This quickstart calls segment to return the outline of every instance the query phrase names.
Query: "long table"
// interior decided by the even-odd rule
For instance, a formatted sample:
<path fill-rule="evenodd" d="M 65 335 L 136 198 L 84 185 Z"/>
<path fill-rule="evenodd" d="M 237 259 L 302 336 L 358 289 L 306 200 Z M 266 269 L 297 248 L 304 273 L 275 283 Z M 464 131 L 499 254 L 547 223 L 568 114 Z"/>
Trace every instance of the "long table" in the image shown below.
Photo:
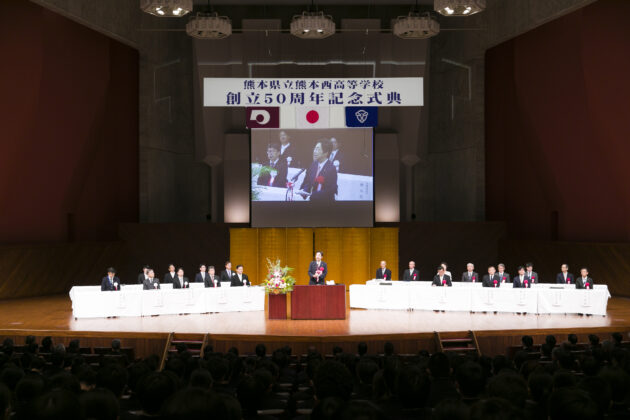
<path fill-rule="evenodd" d="M 412 282 L 393 281 L 381 282 L 372 280 L 363 285 L 350 285 L 350 308 L 405 310 L 411 309 L 418 310 L 466 311 L 475 312 L 500 312 L 546 314 L 573 314 L 606 315 L 607 302 L 611 296 L 606 285 L 595 285 L 593 290 L 578 290 L 572 285 L 538 284 L 530 288 L 512 288 L 511 284 L 503 284 L 497 288 L 485 288 L 479 283 L 453 283 L 453 287 L 431 287 L 431 282 L 426 281 Z"/>
<path fill-rule="evenodd" d="M 120 291 L 101 291 L 99 286 L 76 286 L 71 289 L 69 294 L 72 301 L 73 317 L 79 318 L 142 316 L 173 314 L 187 314 L 217 312 L 256 311 L 264 311 L 265 297 L 264 288 L 256 286 L 250 287 L 230 287 L 206 288 L 200 283 L 191 283 L 189 289 L 173 289 L 171 284 L 161 284 L 161 290 L 143 290 L 143 285 L 123 285 Z"/>

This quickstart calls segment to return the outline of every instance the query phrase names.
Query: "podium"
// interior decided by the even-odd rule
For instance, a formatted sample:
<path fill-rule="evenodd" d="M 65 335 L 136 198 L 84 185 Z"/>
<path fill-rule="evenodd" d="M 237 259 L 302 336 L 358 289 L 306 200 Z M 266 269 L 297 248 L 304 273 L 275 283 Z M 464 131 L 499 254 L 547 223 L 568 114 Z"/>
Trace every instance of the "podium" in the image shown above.
<path fill-rule="evenodd" d="M 268 315 L 269 319 L 280 319 L 287 320 L 287 294 L 268 294 L 268 301 L 269 304 L 268 309 Z"/>
<path fill-rule="evenodd" d="M 333 285 L 331 286 L 294 286 L 291 297 L 291 319 L 298 320 L 339 319 L 346 319 L 346 294 L 345 285 Z"/>

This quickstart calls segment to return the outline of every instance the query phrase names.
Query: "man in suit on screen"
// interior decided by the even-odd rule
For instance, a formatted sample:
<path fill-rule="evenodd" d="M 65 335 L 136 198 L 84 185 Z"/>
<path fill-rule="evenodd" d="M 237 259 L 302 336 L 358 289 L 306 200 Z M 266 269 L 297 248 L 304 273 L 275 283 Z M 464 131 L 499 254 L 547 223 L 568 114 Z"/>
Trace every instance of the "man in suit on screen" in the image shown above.
<path fill-rule="evenodd" d="M 432 282 L 432 286 L 437 286 L 452 287 L 452 282 L 450 276 L 446 275 L 445 271 L 443 266 L 439 266 L 437 269 L 437 273 L 434 277 Z"/>
<path fill-rule="evenodd" d="M 101 291 L 120 291 L 120 279 L 116 275 L 116 271 L 113 267 L 107 268 L 107 276 L 102 279 L 101 287 Z"/>
<path fill-rule="evenodd" d="M 307 170 L 300 188 L 299 194 L 313 202 L 331 202 L 335 200 L 335 195 L 337 192 L 337 171 L 329 158 L 332 148 L 332 144 L 329 139 L 323 138 L 318 140 L 313 151 L 313 162 Z"/>
<path fill-rule="evenodd" d="M 569 273 L 568 270 L 569 269 L 568 264 L 562 264 L 561 267 L 561 272 L 557 274 L 556 281 L 557 284 L 575 284 L 575 279 L 572 273 Z"/>
<path fill-rule="evenodd" d="M 231 282 L 232 280 L 233 275 L 236 274 L 232 270 L 232 266 L 230 261 L 226 261 L 225 264 L 225 269 L 221 272 L 220 277 L 220 281 L 223 282 Z"/>
<path fill-rule="evenodd" d="M 496 274 L 496 270 L 494 266 L 489 266 L 488 269 L 488 274 L 483 275 L 482 283 L 483 287 L 500 287 L 501 282 L 501 278 Z"/>
<path fill-rule="evenodd" d="M 404 269 L 403 277 L 402 281 L 420 281 L 420 277 L 419 272 L 415 267 L 415 263 L 414 261 L 410 261 L 408 266 L 409 268 L 405 270 Z"/>
<path fill-rule="evenodd" d="M 329 159 L 334 165 L 338 172 L 345 172 L 342 170 L 344 161 L 343 153 L 340 149 L 338 140 L 332 136 L 331 141 L 332 145 L 332 149 L 330 154 Z"/>
<path fill-rule="evenodd" d="M 160 289 L 160 284 L 159 279 L 155 278 L 155 274 L 153 270 L 149 268 L 147 272 L 147 277 L 148 278 L 143 281 L 143 290 L 149 290 Z"/>
<path fill-rule="evenodd" d="M 295 149 L 292 145 L 290 141 L 290 136 L 283 130 L 279 132 L 280 148 L 280 157 L 286 161 L 288 167 L 295 167 L 299 165 L 299 161 L 296 157 L 295 153 Z"/>
<path fill-rule="evenodd" d="M 247 286 L 251 286 L 251 282 L 249 280 L 247 275 L 243 273 L 244 269 L 243 265 L 240 265 L 240 264 L 236 266 L 236 273 L 232 278 L 231 285 L 232 287 Z"/>
<path fill-rule="evenodd" d="M 575 283 L 576 285 L 576 289 L 585 289 L 592 290 L 593 288 L 593 280 L 589 275 L 588 269 L 586 267 L 582 267 L 580 271 L 580 277 L 577 278 Z"/>
<path fill-rule="evenodd" d="M 391 270 L 386 267 L 386 260 L 385 262 L 384 260 L 380 262 L 380 268 L 377 269 L 376 274 L 376 279 L 391 280 L 392 280 L 392 277 Z"/>
<path fill-rule="evenodd" d="M 287 175 L 288 169 L 286 161 L 280 156 L 280 145 L 276 143 L 272 143 L 268 145 L 267 154 L 269 161 L 264 164 L 271 170 L 267 172 L 262 173 L 258 176 L 257 185 L 261 185 L 268 186 L 285 188 L 287 183 Z"/>
<path fill-rule="evenodd" d="M 478 273 L 474 271 L 474 264 L 468 262 L 467 267 L 467 271 L 462 274 L 462 277 L 461 281 L 464 282 L 470 282 L 475 283 L 480 281 L 480 279 Z"/>
<path fill-rule="evenodd" d="M 308 272 L 309 276 L 309 285 L 325 285 L 325 278 L 327 274 L 327 264 L 322 261 L 323 255 L 322 251 L 317 251 L 315 255 L 315 260 L 310 263 Z"/>

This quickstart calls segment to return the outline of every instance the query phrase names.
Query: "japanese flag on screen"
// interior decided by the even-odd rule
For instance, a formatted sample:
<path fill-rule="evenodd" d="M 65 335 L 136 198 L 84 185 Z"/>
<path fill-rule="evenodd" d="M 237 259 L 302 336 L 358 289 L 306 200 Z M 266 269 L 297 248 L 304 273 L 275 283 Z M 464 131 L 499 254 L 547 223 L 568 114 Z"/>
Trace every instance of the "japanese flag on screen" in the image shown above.
<path fill-rule="evenodd" d="M 330 107 L 298 107 L 296 110 L 296 128 L 329 128 L 330 124 Z"/>

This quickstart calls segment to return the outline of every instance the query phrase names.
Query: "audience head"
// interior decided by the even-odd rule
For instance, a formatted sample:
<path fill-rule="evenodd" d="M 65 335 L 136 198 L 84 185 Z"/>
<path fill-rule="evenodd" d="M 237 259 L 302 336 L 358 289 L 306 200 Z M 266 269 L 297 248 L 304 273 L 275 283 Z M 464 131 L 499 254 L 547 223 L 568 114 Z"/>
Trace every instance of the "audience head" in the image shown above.
<path fill-rule="evenodd" d="M 346 366 L 336 361 L 329 360 L 322 363 L 316 371 L 314 379 L 314 386 L 317 399 L 321 401 L 328 397 L 337 397 L 345 401 L 349 401 L 353 388 L 353 378 Z"/>

